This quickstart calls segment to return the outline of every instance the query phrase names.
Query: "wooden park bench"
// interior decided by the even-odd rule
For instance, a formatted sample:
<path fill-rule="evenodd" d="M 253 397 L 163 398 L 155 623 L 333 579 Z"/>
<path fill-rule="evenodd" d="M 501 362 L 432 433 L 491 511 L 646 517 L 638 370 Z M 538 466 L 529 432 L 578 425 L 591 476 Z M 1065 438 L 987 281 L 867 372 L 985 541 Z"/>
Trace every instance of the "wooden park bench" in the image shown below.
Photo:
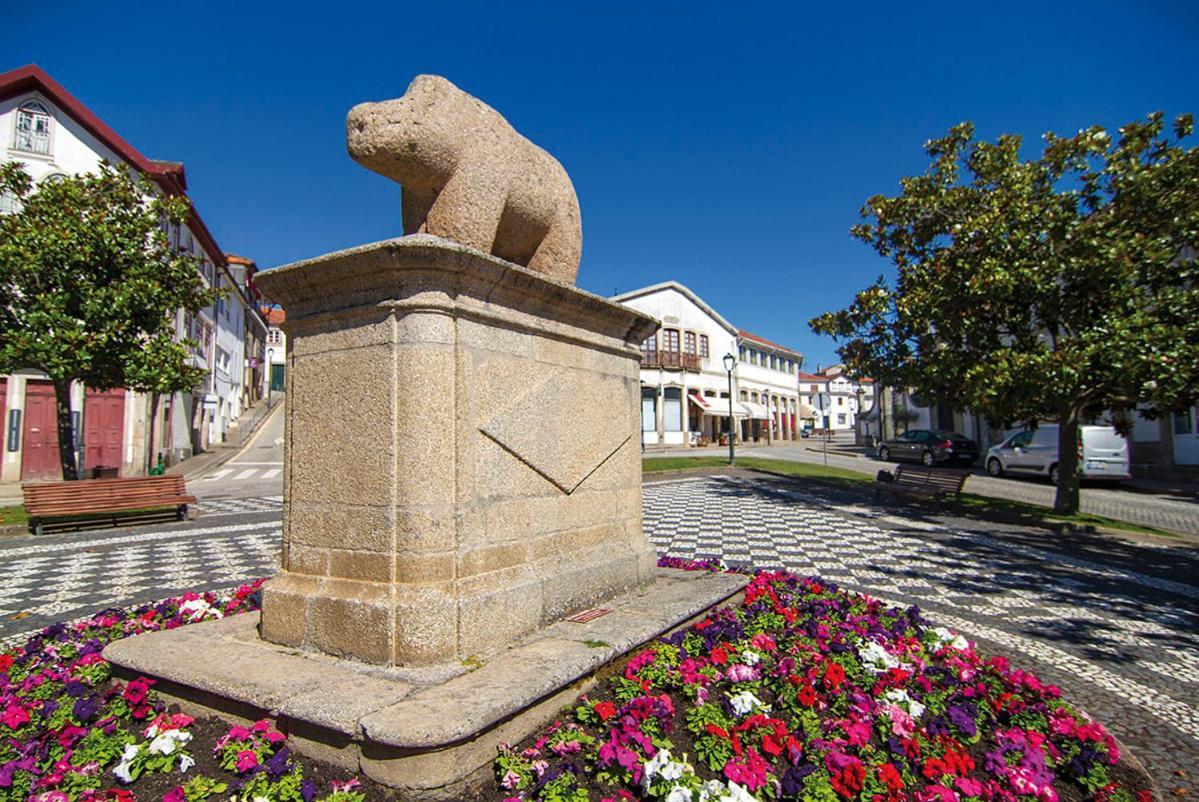
<path fill-rule="evenodd" d="M 969 471 L 940 469 L 931 467 L 898 465 L 892 482 L 880 480 L 874 483 L 876 502 L 880 500 L 881 493 L 888 493 L 897 496 L 932 498 L 938 511 L 944 498 L 951 497 L 956 502 L 969 475 Z"/>
<path fill-rule="evenodd" d="M 182 521 L 188 519 L 188 505 L 196 503 L 196 498 L 188 494 L 181 475 L 138 478 L 123 478 L 28 484 L 21 485 L 31 533 L 41 535 L 45 525 L 79 528 L 80 524 L 99 519 L 109 519 L 114 526 L 118 521 L 117 513 L 123 513 L 120 520 L 126 523 L 137 520 L 154 518 L 160 521 L 165 512 Z"/>

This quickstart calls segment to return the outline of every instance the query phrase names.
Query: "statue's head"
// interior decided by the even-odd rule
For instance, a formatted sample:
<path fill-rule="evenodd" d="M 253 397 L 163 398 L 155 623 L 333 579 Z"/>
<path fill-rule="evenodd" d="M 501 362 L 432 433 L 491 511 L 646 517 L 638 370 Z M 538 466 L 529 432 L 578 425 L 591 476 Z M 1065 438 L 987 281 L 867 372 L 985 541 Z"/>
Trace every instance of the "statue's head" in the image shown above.
<path fill-rule="evenodd" d="M 367 168 L 407 185 L 433 188 L 442 186 L 454 168 L 468 121 L 462 117 L 471 99 L 453 84 L 441 76 L 421 75 L 415 78 L 401 98 L 386 101 L 362 103 L 352 108 L 347 117 L 347 149 L 353 159 Z"/>

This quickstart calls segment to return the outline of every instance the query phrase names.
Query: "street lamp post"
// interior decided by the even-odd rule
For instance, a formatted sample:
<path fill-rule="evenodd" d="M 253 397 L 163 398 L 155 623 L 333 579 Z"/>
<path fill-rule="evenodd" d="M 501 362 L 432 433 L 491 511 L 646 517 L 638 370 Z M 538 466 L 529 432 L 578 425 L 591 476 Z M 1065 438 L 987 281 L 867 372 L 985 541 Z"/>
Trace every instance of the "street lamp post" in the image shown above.
<path fill-rule="evenodd" d="M 733 385 L 732 380 L 733 370 L 736 363 L 736 359 L 730 352 L 723 357 L 723 363 L 726 368 L 728 376 L 728 391 L 729 395 L 728 416 L 729 466 L 735 465 L 735 446 L 733 404 Z"/>

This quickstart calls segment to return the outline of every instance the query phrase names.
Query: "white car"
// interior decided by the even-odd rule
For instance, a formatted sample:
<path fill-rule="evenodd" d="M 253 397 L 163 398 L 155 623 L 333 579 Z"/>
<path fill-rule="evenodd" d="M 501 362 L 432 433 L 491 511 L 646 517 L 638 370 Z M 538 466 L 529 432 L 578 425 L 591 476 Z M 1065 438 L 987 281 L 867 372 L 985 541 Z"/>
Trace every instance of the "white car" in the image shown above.
<path fill-rule="evenodd" d="M 1043 424 L 1036 429 L 1012 434 L 1001 443 L 988 449 L 984 465 L 989 475 L 998 477 L 1007 474 L 1024 474 L 1048 477 L 1053 484 L 1058 484 L 1058 436 L 1059 428 L 1057 424 Z M 1079 473 L 1082 478 L 1122 481 L 1131 478 L 1128 441 L 1110 426 L 1094 425 L 1079 426 L 1081 449 L 1079 460 Z"/>

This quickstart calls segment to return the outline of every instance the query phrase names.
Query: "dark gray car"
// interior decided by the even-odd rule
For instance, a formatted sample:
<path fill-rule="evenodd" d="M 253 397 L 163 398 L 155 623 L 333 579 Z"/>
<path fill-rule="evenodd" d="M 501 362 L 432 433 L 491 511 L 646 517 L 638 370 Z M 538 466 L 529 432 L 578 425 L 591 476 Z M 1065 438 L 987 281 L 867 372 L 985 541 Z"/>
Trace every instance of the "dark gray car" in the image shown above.
<path fill-rule="evenodd" d="M 883 442 L 878 449 L 878 459 L 885 461 L 913 461 L 928 466 L 936 464 L 949 464 L 972 465 L 979 459 L 979 448 L 976 442 L 955 432 L 916 429 L 910 430 L 896 438 Z"/>

